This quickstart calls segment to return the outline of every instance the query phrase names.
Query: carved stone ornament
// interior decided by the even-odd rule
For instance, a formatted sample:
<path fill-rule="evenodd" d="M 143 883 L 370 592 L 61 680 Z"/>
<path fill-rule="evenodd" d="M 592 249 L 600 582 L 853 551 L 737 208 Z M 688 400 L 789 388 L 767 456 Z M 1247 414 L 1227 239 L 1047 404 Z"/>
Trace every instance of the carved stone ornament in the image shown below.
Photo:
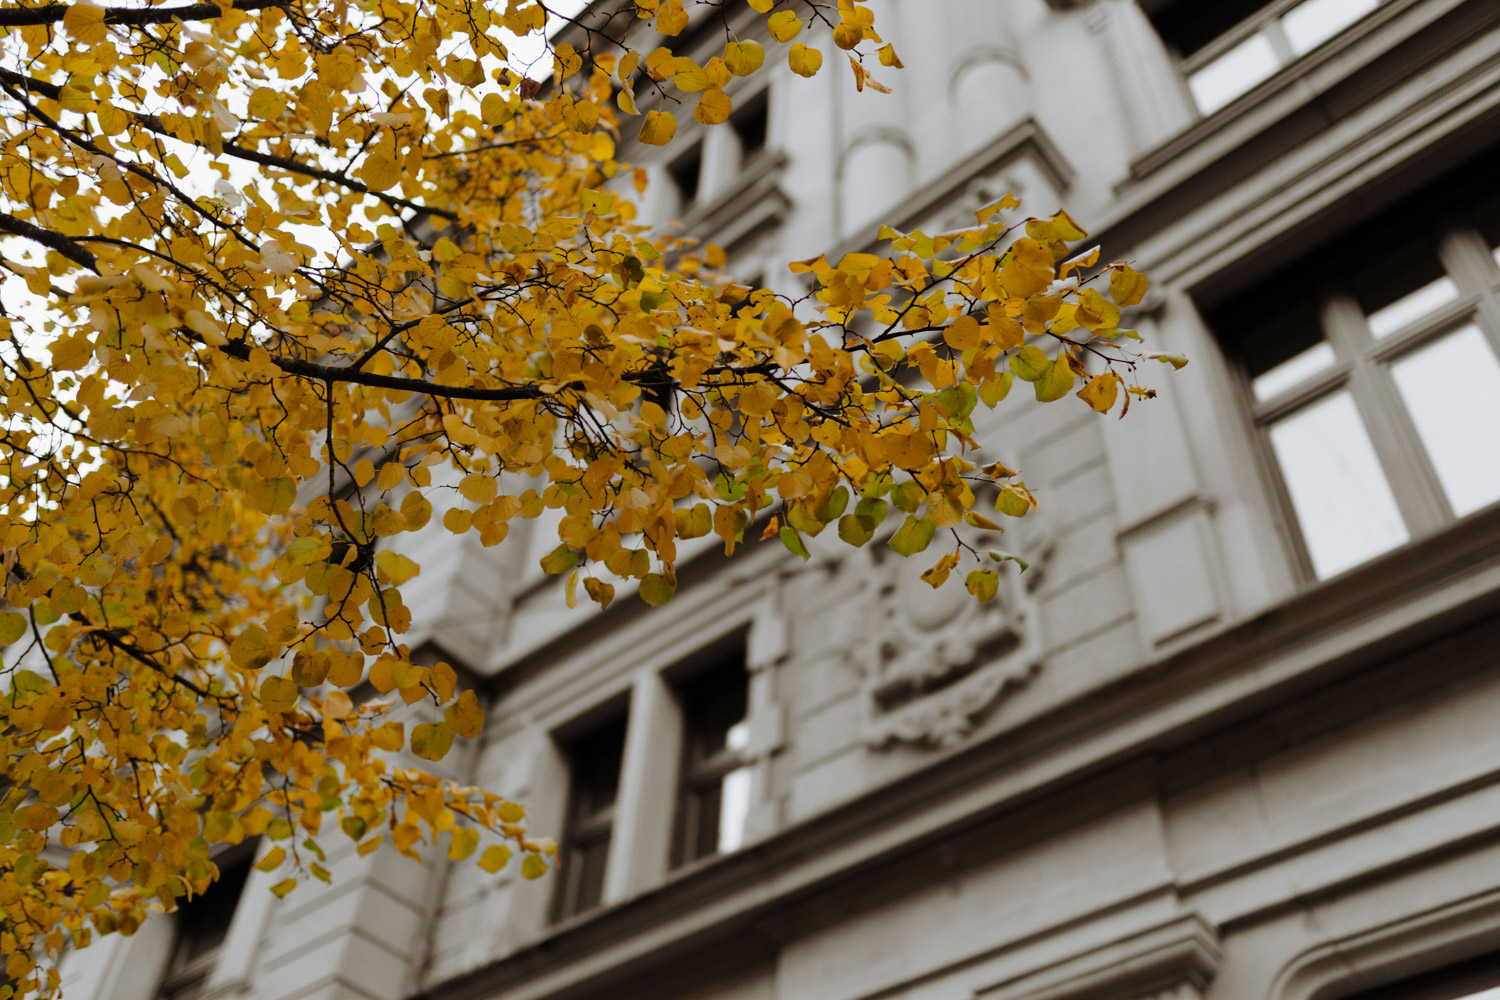
<path fill-rule="evenodd" d="M 996 597 L 982 605 L 953 578 L 937 590 L 920 580 L 909 565 L 891 566 L 894 559 L 884 547 L 876 549 L 871 584 L 875 591 L 870 620 L 874 623 L 859 652 L 864 675 L 865 739 L 876 750 L 898 743 L 944 748 L 958 744 L 1005 698 L 1026 685 L 1041 667 L 1041 641 L 1035 597 L 1053 541 L 1040 515 L 1033 513 L 1007 529 L 1006 545 L 1032 565 L 1024 574 L 1011 561 L 997 566 L 1001 583 Z"/>

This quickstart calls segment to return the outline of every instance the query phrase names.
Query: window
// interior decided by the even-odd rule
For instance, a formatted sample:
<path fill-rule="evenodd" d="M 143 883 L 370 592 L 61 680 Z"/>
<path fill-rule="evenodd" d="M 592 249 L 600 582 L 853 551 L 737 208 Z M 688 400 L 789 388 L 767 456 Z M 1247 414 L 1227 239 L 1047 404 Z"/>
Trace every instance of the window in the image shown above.
<path fill-rule="evenodd" d="M 172 918 L 174 929 L 172 950 L 157 996 L 159 1000 L 195 1000 L 205 994 L 207 983 L 220 955 L 252 865 L 254 850 L 252 841 L 215 860 L 220 872 L 218 880 L 202 895 L 181 903 Z"/>
<path fill-rule="evenodd" d="M 572 743 L 568 750 L 571 776 L 566 834 L 553 919 L 563 920 L 601 905 L 625 743 L 626 715 L 620 715 Z"/>
<path fill-rule="evenodd" d="M 767 148 L 769 137 L 769 102 L 767 92 L 762 90 L 752 95 L 737 95 L 726 126 L 710 127 L 687 140 L 687 146 L 664 168 L 672 195 L 669 214 L 673 220 L 705 204 L 716 203 L 726 194 L 740 189 L 742 177 Z"/>
<path fill-rule="evenodd" d="M 1321 579 L 1333 575 L 1500 499 L 1500 422 L 1492 412 L 1500 388 L 1500 197 L 1493 193 L 1475 209 L 1428 193 L 1347 238 L 1341 264 L 1333 251 L 1320 252 L 1216 311 L 1210 319 L 1229 343 L 1247 377 L 1250 405 L 1279 473 L 1283 494 L 1297 524 L 1296 544 L 1308 574 Z M 1413 219 L 1441 219 L 1412 226 Z M 1446 185 L 1463 192 L 1463 182 Z"/>
<path fill-rule="evenodd" d="M 1318 47 L 1375 9 L 1382 0 L 1216 0 L 1210 4 L 1200 0 L 1183 0 L 1166 6 L 1145 4 L 1161 37 L 1182 61 L 1182 68 L 1190 94 L 1200 111 L 1206 115 L 1222 108 L 1299 57 Z"/>
<path fill-rule="evenodd" d="M 713 661 L 710 666 L 688 677 L 676 687 L 684 720 L 684 741 L 672 854 L 673 867 L 721 853 L 737 850 L 742 844 L 750 800 L 751 774 L 745 755 L 749 740 L 748 713 L 749 678 L 742 644 Z"/>
<path fill-rule="evenodd" d="M 668 167 L 668 173 L 676 190 L 680 210 L 684 210 L 697 199 L 702 175 L 702 145 L 695 145 Z"/>
<path fill-rule="evenodd" d="M 766 147 L 768 136 L 768 120 L 769 106 L 766 92 L 762 90 L 740 107 L 736 107 L 730 115 L 729 124 L 739 143 L 739 167 L 743 167 Z"/>

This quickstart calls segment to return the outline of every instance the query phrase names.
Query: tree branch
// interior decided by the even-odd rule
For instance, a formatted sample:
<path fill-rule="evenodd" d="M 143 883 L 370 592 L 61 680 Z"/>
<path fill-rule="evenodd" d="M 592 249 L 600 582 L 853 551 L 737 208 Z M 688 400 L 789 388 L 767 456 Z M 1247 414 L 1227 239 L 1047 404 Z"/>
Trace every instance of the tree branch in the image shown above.
<path fill-rule="evenodd" d="M 29 239 L 51 249 L 81 266 L 98 273 L 97 259 L 93 253 L 79 246 L 71 239 L 59 233 L 39 227 L 4 213 L 0 213 L 0 231 Z"/>
<path fill-rule="evenodd" d="M 170 7 L 105 7 L 105 23 L 133 26 L 167 23 L 173 21 L 192 21 L 218 19 L 230 8 L 245 11 L 287 7 L 291 0 L 241 0 L 221 5 L 214 3 L 201 3 Z M 0 10 L 0 28 L 50 24 L 62 21 L 73 5 L 54 3 L 36 7 L 14 7 Z"/>

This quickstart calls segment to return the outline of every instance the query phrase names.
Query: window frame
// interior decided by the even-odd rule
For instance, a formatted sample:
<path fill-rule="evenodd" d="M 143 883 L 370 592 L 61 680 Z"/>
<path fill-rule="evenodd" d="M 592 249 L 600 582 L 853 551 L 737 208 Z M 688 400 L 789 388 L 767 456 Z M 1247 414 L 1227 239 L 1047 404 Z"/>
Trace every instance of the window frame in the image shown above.
<path fill-rule="evenodd" d="M 751 716 L 751 678 L 744 632 L 738 632 L 727 642 L 699 658 L 700 668 L 669 679 L 681 710 L 682 726 L 682 747 L 677 775 L 669 869 L 678 870 L 725 854 L 720 849 L 695 854 L 703 829 L 703 800 L 714 788 L 718 788 L 721 808 L 724 782 L 729 775 L 753 763 L 747 747 L 733 747 L 727 739 L 725 746 L 701 758 L 695 753 L 694 722 L 685 694 L 688 687 L 718 673 L 733 673 L 744 681 L 744 715 L 735 725 L 749 725 Z"/>
<path fill-rule="evenodd" d="M 1456 515 L 1438 476 L 1437 471 L 1395 382 L 1393 366 L 1427 346 L 1470 326 L 1476 327 L 1500 360 L 1500 249 L 1488 247 L 1476 221 L 1449 210 L 1435 214 L 1429 223 L 1404 232 L 1404 238 L 1425 240 L 1458 293 L 1454 299 L 1383 337 L 1374 336 L 1349 279 L 1354 263 L 1346 257 L 1340 278 L 1328 278 L 1296 294 L 1312 296 L 1323 338 L 1334 349 L 1334 363 L 1263 400 L 1256 399 L 1248 365 L 1232 343 L 1225 346 L 1240 383 L 1241 406 L 1253 425 L 1257 463 L 1281 515 L 1276 521 L 1300 583 L 1309 584 L 1354 570 L 1385 553 L 1375 553 L 1344 569 L 1319 578 L 1284 473 L 1271 441 L 1271 430 L 1278 422 L 1346 390 L 1350 395 L 1406 529 L 1409 545 L 1499 503 L 1499 498 L 1466 515 Z M 1304 261 L 1325 256 L 1317 250 Z"/>
<path fill-rule="evenodd" d="M 1188 55 L 1180 55 L 1171 39 L 1156 31 L 1173 59 L 1183 95 L 1200 120 L 1211 118 L 1223 112 L 1313 54 L 1378 14 L 1392 0 L 1375 0 L 1375 6 L 1303 52 L 1297 52 L 1282 23 L 1283 18 L 1309 0 L 1270 0 L 1264 6 Z M 1275 68 L 1228 99 L 1206 109 L 1198 100 L 1190 83 L 1193 76 L 1252 39 L 1264 35 L 1276 61 Z M 1155 15 L 1149 15 L 1155 28 Z M 1201 0 L 1181 0 L 1190 3 Z"/>
<path fill-rule="evenodd" d="M 561 846 L 564 858 L 580 859 L 571 864 L 565 864 L 560 873 L 550 908 L 550 920 L 555 924 L 578 918 L 604 907 L 610 847 L 615 837 L 616 818 L 625 766 L 625 751 L 630 725 L 629 705 L 616 705 L 602 717 L 592 719 L 587 727 L 563 740 L 562 750 L 567 761 L 568 786 Z M 592 741 L 599 739 L 617 727 L 619 732 L 619 765 L 614 774 L 614 792 L 608 805 L 583 813 L 578 761 L 581 750 Z M 602 874 L 599 898 L 584 905 L 579 900 L 585 870 L 580 858 L 583 848 L 598 846 L 602 842 L 605 855 L 605 866 Z"/>
<path fill-rule="evenodd" d="M 199 898 L 205 898 L 217 890 L 223 891 L 225 873 L 234 871 L 238 885 L 233 905 L 223 929 L 223 936 L 215 946 L 191 958 L 185 958 L 183 953 L 187 938 L 182 922 L 184 914 L 190 914 L 190 901 L 184 901 L 173 914 L 172 939 L 154 996 L 160 1000 L 192 1000 L 207 994 L 215 971 L 229 942 L 235 915 L 244 899 L 254 867 L 258 838 L 251 838 L 221 853 L 214 861 L 220 875 Z"/>

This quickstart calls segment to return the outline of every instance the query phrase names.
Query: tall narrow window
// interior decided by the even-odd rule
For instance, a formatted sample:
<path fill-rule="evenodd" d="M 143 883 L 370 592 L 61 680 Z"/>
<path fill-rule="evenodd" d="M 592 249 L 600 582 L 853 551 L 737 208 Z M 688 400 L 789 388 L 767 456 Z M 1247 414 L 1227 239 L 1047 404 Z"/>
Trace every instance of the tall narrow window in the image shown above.
<path fill-rule="evenodd" d="M 202 895 L 180 904 L 172 919 L 174 926 L 174 941 L 167 968 L 157 995 L 159 1000 L 195 1000 L 205 994 L 208 981 L 223 948 L 253 861 L 253 845 L 246 844 L 217 860 L 220 871 L 219 879 Z"/>
<path fill-rule="evenodd" d="M 601 905 L 625 741 L 626 717 L 622 715 L 572 743 L 568 750 L 571 775 L 568 818 L 554 915 L 559 921 Z"/>
<path fill-rule="evenodd" d="M 1500 501 L 1500 422 L 1491 415 L 1500 392 L 1500 265 L 1493 246 L 1499 241 L 1500 199 L 1484 192 L 1495 159 L 1492 155 L 1342 241 L 1348 249 L 1327 248 L 1218 310 L 1212 320 L 1233 346 L 1248 380 L 1250 403 L 1276 464 L 1306 569 L 1317 579 L 1335 575 L 1443 524 Z M 1409 220 L 1426 218 L 1443 221 L 1414 227 Z"/>
<path fill-rule="evenodd" d="M 768 101 L 766 92 L 762 91 L 742 107 L 734 109 L 729 122 L 739 142 L 740 150 L 740 164 L 741 168 L 766 146 L 768 135 Z"/>
<path fill-rule="evenodd" d="M 740 848 L 750 804 L 751 774 L 745 755 L 749 743 L 748 710 L 749 679 L 742 646 L 733 651 L 679 685 L 678 690 L 685 724 L 683 757 L 672 858 L 675 866 Z"/>

